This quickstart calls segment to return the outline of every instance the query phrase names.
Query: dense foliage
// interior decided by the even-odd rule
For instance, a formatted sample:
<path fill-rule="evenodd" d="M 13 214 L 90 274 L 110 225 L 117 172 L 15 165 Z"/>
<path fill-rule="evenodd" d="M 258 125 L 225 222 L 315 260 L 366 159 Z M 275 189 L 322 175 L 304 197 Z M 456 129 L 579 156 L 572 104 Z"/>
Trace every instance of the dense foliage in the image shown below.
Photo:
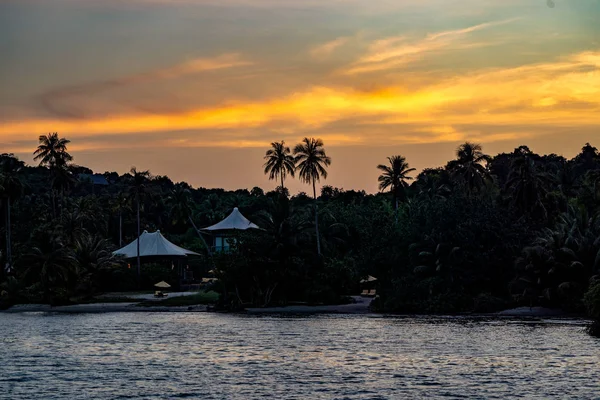
<path fill-rule="evenodd" d="M 369 274 L 378 278 L 377 297 L 373 305 L 379 310 L 408 313 L 490 312 L 513 306 L 543 305 L 583 313 L 585 296 L 589 311 L 597 317 L 598 284 L 590 286 L 600 273 L 600 153 L 588 143 L 571 161 L 555 154 L 539 156 L 523 146 L 510 153 L 489 157 L 478 144 L 465 143 L 445 167 L 424 170 L 414 178 L 404 156 L 391 156 L 388 165 L 381 164 L 380 188 L 392 191 L 373 195 L 325 186 L 312 198 L 303 193 L 290 197 L 283 180 L 298 176 L 312 187 L 327 174 L 326 168 L 331 162 L 320 140 L 308 139 L 294 148 L 295 157 L 282 141 L 266 154 L 265 173 L 282 184 L 274 191 L 265 193 L 261 188 L 234 190 L 196 188 L 133 169 L 130 174 L 103 173 L 108 185 L 96 185 L 88 178 L 93 171 L 74 164 L 66 148 L 69 142 L 54 135 L 42 136 L 36 155 L 41 165 L 29 167 L 8 153 L 0 157 L 0 186 L 4 218 L 2 264 L 11 267 L 0 274 L 3 303 L 34 300 L 55 303 L 104 291 L 147 288 L 160 279 L 178 281 L 170 260 L 141 264 L 141 280 L 136 280 L 136 267 L 112 256 L 112 250 L 135 239 L 139 230 L 160 230 L 169 240 L 204 255 L 186 261 L 196 277 L 215 275 L 223 306 L 282 304 L 291 302 L 332 303 L 360 290 L 359 280 Z M 227 216 L 234 206 L 264 230 L 239 234 L 231 252 L 211 254 L 197 228 L 212 225 Z"/>

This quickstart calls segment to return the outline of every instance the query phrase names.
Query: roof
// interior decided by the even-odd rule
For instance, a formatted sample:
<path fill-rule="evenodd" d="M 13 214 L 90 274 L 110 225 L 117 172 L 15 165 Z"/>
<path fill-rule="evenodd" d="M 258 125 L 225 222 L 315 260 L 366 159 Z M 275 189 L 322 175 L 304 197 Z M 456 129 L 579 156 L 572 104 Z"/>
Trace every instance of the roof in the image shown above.
<path fill-rule="evenodd" d="M 170 242 L 158 231 L 151 233 L 144 231 L 140 237 L 140 257 L 161 256 L 176 256 L 199 255 L 198 253 L 182 248 Z M 126 258 L 133 258 L 137 257 L 137 239 L 122 248 L 112 253 L 115 255 L 120 255 Z"/>
<path fill-rule="evenodd" d="M 106 179 L 103 175 L 99 174 L 79 174 L 79 179 L 83 181 L 85 180 L 89 180 L 95 185 L 100 185 L 105 186 L 109 185 L 108 181 Z"/>
<path fill-rule="evenodd" d="M 203 231 L 217 231 L 238 230 L 257 229 L 261 229 L 256 225 L 254 224 L 246 218 L 241 214 L 237 207 L 235 207 L 229 216 L 223 220 L 214 225 L 201 229 Z"/>

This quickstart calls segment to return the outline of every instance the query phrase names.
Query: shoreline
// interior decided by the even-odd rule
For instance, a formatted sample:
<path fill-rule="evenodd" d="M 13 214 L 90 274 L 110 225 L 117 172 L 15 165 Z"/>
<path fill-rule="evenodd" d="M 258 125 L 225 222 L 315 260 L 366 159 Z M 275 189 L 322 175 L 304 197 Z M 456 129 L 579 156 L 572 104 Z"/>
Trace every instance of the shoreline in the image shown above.
<path fill-rule="evenodd" d="M 80 304 L 53 307 L 49 305 L 39 304 L 27 304 L 15 305 L 5 310 L 0 311 L 0 313 L 22 313 L 33 312 L 37 313 L 41 312 L 50 313 L 71 313 L 75 314 L 92 313 L 125 312 L 207 312 L 207 305 L 181 306 L 141 306 L 139 301 L 129 303 L 102 303 Z"/>
<path fill-rule="evenodd" d="M 478 319 L 482 318 L 501 319 L 515 318 L 520 319 L 531 319 L 538 320 L 546 318 L 565 320 L 586 320 L 586 316 L 566 313 L 560 310 L 537 307 L 520 307 L 493 313 L 467 313 L 455 315 L 441 314 L 413 314 L 391 313 L 379 313 L 371 311 L 369 307 L 371 299 L 358 296 L 353 296 L 356 302 L 348 304 L 316 306 L 298 305 L 281 307 L 247 308 L 236 314 L 261 315 L 306 315 L 329 314 L 364 315 L 373 315 L 403 317 L 420 317 L 427 318 L 446 317 L 469 318 Z M 25 304 L 15 305 L 5 310 L 1 310 L 0 314 L 5 313 L 15 314 L 20 313 L 57 313 L 74 314 L 97 313 L 150 312 L 209 312 L 209 305 L 171 306 L 142 306 L 140 302 L 128 302 L 124 303 L 101 303 L 79 304 L 53 307 L 42 304 Z"/>

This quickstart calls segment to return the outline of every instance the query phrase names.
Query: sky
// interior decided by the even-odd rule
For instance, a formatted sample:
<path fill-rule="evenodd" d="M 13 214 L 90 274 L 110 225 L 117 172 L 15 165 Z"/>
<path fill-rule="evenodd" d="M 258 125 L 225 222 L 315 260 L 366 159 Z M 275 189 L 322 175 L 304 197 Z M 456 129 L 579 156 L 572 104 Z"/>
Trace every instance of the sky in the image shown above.
<path fill-rule="evenodd" d="M 124 173 L 134 166 L 200 187 L 249 188 L 256 186 L 271 190 L 278 184 L 263 175 L 263 155 L 273 141 L 283 140 L 292 147 L 304 137 L 320 137 L 333 161 L 325 185 L 377 192 L 378 164 L 387 162 L 386 157 L 398 154 L 405 156 L 412 168 L 440 167 L 453 158 L 457 146 L 466 140 L 481 143 L 488 154 L 511 151 L 524 143 L 534 151 L 573 157 L 587 141 L 600 146 L 600 0 L 0 0 L 0 152 L 12 152 L 31 165 L 38 135 L 54 131 L 71 140 L 69 149 L 77 164 L 88 166 L 97 172 L 112 171 Z M 309 186 L 289 179 L 290 192 L 309 191 Z"/>

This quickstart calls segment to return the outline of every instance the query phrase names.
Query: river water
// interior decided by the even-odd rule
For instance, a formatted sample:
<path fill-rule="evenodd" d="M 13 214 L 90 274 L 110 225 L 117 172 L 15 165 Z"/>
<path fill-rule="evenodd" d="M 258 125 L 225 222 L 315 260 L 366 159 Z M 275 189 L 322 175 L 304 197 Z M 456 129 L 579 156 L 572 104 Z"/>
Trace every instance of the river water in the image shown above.
<path fill-rule="evenodd" d="M 586 335 L 582 321 L 473 320 L 460 318 L 406 318 L 360 315 L 252 316 L 205 313 L 135 313 L 67 314 L 24 313 L 20 314 L 0 314 L 0 399 L 156 399 L 183 398 L 224 399 L 366 399 L 445 398 L 565 398 L 600 399 L 600 340 Z"/>

